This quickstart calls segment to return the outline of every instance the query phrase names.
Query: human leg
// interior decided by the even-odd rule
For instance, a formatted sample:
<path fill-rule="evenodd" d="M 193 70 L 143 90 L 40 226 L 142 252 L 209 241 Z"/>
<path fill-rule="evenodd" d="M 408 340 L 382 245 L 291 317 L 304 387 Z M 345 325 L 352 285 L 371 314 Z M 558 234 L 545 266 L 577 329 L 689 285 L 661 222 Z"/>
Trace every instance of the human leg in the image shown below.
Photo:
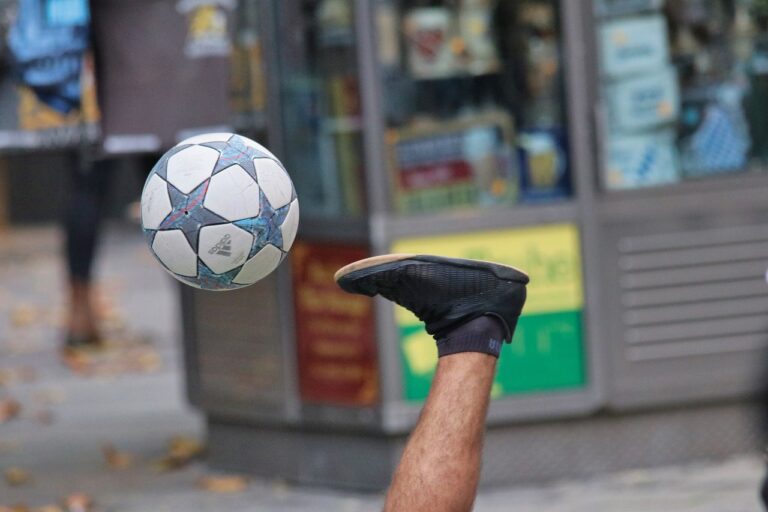
<path fill-rule="evenodd" d="M 111 178 L 111 172 L 108 162 L 100 161 L 92 164 L 85 168 L 78 162 L 74 164 L 70 174 L 71 187 L 68 206 L 65 217 L 65 251 L 68 275 L 67 282 L 69 289 L 69 303 L 66 345 L 72 347 L 98 344 L 99 338 L 95 312 L 92 303 L 92 271 L 105 200 Z"/>
<path fill-rule="evenodd" d="M 436 338 L 439 358 L 434 380 L 419 420 L 407 444 L 387 496 L 385 511 L 470 511 L 474 502 L 480 473 L 482 448 L 490 394 L 502 341 L 510 342 L 525 299 L 525 287 L 529 278 L 515 269 L 489 263 L 424 256 L 407 256 L 389 255 L 355 263 L 339 271 L 336 281 L 347 291 L 369 295 L 379 294 L 411 310 L 425 322 L 427 330 Z"/>
<path fill-rule="evenodd" d="M 387 495 L 385 511 L 429 511 L 462 512 L 472 510 L 480 474 L 482 449 L 489 398 L 497 361 L 495 357 L 475 352 L 454 354 L 439 359 L 433 383 L 419 421 L 406 446 Z"/>

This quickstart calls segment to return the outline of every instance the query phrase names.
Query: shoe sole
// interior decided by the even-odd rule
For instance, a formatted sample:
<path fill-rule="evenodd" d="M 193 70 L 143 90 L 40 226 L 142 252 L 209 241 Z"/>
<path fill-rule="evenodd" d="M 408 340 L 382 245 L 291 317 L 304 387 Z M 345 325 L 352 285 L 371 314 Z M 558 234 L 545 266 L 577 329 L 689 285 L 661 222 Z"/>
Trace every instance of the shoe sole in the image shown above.
<path fill-rule="evenodd" d="M 406 260 L 410 260 L 431 263 L 441 263 L 475 269 L 490 270 L 499 278 L 525 284 L 529 283 L 529 277 L 525 272 L 510 266 L 479 260 L 450 258 L 438 256 L 409 254 L 388 254 L 368 258 L 354 262 L 342 268 L 336 272 L 334 278 L 337 283 L 343 278 L 358 271 L 369 270 L 374 267 L 388 265 Z"/>

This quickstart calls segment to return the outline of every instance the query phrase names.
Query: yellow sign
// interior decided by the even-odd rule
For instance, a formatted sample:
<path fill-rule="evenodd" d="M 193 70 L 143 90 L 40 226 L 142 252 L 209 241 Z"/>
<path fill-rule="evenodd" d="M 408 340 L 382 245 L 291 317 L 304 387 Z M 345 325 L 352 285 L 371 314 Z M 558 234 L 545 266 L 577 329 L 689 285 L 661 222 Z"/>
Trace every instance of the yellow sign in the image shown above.
<path fill-rule="evenodd" d="M 515 267 L 527 273 L 531 279 L 528 289 L 528 297 L 523 314 L 540 313 L 581 309 L 583 305 L 583 290 L 581 270 L 581 257 L 578 228 L 570 223 L 526 228 L 497 230 L 446 236 L 402 239 L 393 245 L 393 252 L 410 253 L 426 253 L 452 257 L 487 260 Z M 410 316 L 405 310 L 399 309 L 398 320 L 405 320 L 404 314 Z"/>
<path fill-rule="evenodd" d="M 583 387 L 586 381 L 584 368 L 581 323 L 583 304 L 583 289 L 581 267 L 581 252 L 578 227 L 570 223 L 526 228 L 496 230 L 444 236 L 404 239 L 393 244 L 393 251 L 404 253 L 426 253 L 452 257 L 487 260 L 516 267 L 529 274 L 528 298 L 517 327 L 515 338 L 500 361 L 501 369 L 497 375 L 492 395 L 496 397 L 521 393 L 540 392 Z M 426 397 L 437 362 L 435 342 L 416 317 L 399 306 L 395 313 L 400 335 L 400 347 L 404 362 L 403 371 L 404 397 L 409 400 L 421 400 Z"/>

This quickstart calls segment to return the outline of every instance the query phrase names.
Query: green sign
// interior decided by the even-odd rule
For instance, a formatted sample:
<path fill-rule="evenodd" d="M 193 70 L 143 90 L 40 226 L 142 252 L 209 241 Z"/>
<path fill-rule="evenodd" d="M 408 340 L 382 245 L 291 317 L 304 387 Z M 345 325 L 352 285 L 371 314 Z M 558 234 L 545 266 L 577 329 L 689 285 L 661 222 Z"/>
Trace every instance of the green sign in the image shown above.
<path fill-rule="evenodd" d="M 528 287 L 528 299 L 517 327 L 513 343 L 503 348 L 492 396 L 499 397 L 527 393 L 559 391 L 584 387 L 586 380 L 584 345 L 582 333 L 583 288 L 578 230 L 575 225 L 553 225 L 542 227 L 493 231 L 460 235 L 401 240 L 394 244 L 393 251 L 405 253 L 433 253 L 447 256 L 490 260 L 514 266 L 527 272 L 532 279 Z M 402 308 L 396 308 L 395 316 L 399 328 L 405 399 L 419 402 L 427 396 L 437 362 L 435 343 L 415 316 Z"/>

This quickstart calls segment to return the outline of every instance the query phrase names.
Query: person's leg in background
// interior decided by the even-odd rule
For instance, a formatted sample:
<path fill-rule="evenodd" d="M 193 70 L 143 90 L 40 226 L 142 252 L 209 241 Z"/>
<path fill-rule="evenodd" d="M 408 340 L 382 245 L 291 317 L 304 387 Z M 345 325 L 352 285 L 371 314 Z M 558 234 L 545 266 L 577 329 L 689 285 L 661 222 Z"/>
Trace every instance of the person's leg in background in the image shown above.
<path fill-rule="evenodd" d="M 112 160 L 98 160 L 86 163 L 76 160 L 71 171 L 69 201 L 65 216 L 65 247 L 69 306 L 66 325 L 66 346 L 72 348 L 98 346 L 101 342 L 97 322 L 97 318 L 93 303 L 93 291 L 92 272 L 104 211 L 104 207 L 112 176 Z"/>
<path fill-rule="evenodd" d="M 497 362 L 503 341 L 510 342 L 526 297 L 527 276 L 515 269 L 491 263 L 426 256 L 389 255 L 356 262 L 340 270 L 335 277 L 345 291 L 372 296 L 378 294 L 414 312 L 426 325 L 426 329 L 437 340 L 438 362 L 434 379 L 419 420 L 406 446 L 386 498 L 385 511 L 421 511 L 466 512 L 472 509 L 479 481 L 485 424 Z"/>

